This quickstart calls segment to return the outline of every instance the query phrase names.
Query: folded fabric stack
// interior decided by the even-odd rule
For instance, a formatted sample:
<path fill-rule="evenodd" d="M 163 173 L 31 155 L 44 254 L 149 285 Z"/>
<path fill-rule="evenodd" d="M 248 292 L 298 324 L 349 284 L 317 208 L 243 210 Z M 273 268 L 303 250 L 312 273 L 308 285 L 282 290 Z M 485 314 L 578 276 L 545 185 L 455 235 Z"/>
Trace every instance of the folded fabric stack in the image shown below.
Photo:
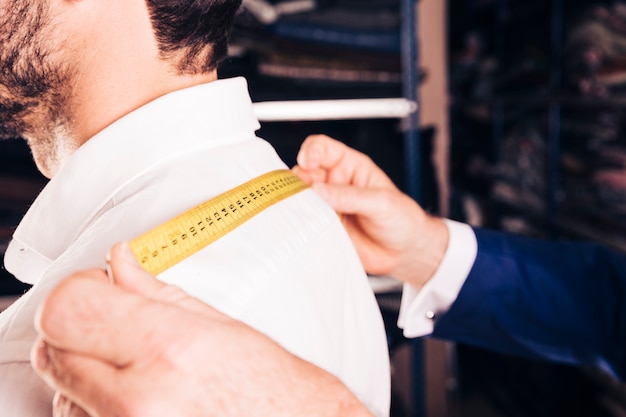
<path fill-rule="evenodd" d="M 545 216 L 548 210 L 547 199 L 548 186 L 546 173 L 547 169 L 546 147 L 544 139 L 536 126 L 529 124 L 517 128 L 508 134 L 502 145 L 501 158 L 496 166 L 495 179 L 492 189 L 493 196 L 496 200 L 535 216 Z"/>
<path fill-rule="evenodd" d="M 253 99 L 271 99 L 275 96 L 282 99 L 289 98 L 290 86 L 284 82 L 296 84 L 292 96 L 299 98 L 351 98 L 361 96 L 384 97 L 401 95 L 401 54 L 399 1 L 364 0 L 360 1 L 344 0 L 321 2 L 309 2 L 310 8 L 300 0 L 265 2 L 270 5 L 270 9 L 278 10 L 274 17 L 262 16 L 252 4 L 257 0 L 245 2 L 231 40 L 231 58 L 223 71 L 236 73 L 239 69 L 248 77 L 252 85 Z M 297 3 L 300 7 L 290 8 L 285 6 Z M 238 60 L 246 63 L 237 67 Z"/>
<path fill-rule="evenodd" d="M 568 86 L 578 93 L 585 97 L 614 97 L 624 90 L 626 86 L 626 4 L 619 2 L 615 2 L 611 5 L 593 5 L 572 28 L 567 37 L 564 66 Z"/>
<path fill-rule="evenodd" d="M 453 154 L 466 165 L 458 170 L 458 183 L 467 184 L 476 156 L 482 153 L 491 166 L 481 172 L 490 172 L 490 185 L 483 201 L 497 202 L 497 208 L 485 206 L 487 225 L 514 231 L 543 229 L 545 236 L 553 235 L 555 224 L 566 236 L 592 238 L 626 251 L 626 170 L 626 96 L 626 2 L 579 1 L 570 0 L 558 16 L 551 2 L 454 2 L 450 7 L 465 8 L 464 21 L 450 22 L 453 29 L 451 43 L 451 88 L 453 99 Z M 558 21 L 563 22 L 561 49 L 555 39 L 559 26 Z M 484 183 L 485 175 L 474 178 L 477 183 Z M 553 154 L 556 145 L 559 155 Z"/>

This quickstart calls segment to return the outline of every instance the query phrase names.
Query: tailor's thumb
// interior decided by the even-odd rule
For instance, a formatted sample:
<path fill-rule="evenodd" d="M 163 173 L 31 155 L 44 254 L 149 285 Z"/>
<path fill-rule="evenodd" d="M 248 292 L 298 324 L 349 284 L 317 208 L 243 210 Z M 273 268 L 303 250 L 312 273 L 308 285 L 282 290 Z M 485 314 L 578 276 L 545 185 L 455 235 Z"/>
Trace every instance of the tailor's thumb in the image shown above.
<path fill-rule="evenodd" d="M 110 269 L 114 283 L 119 286 L 136 293 L 147 295 L 159 290 L 164 284 L 159 281 L 151 274 L 142 268 L 133 254 L 127 242 L 122 242 L 114 245 L 109 252 L 109 263 Z"/>

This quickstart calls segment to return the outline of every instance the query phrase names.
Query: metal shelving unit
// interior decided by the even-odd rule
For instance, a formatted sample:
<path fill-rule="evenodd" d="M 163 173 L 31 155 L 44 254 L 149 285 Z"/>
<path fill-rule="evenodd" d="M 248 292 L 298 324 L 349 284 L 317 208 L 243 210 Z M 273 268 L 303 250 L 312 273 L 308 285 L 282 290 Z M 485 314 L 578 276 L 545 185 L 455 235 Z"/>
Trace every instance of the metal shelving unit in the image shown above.
<path fill-rule="evenodd" d="M 419 103 L 418 86 L 419 47 L 417 36 L 417 16 L 416 0 L 401 0 L 401 11 L 402 23 L 401 27 L 403 80 L 403 92 L 406 99 Z M 420 202 L 422 195 L 420 174 L 421 170 L 421 152 L 419 132 L 419 113 L 417 109 L 407 120 L 407 128 L 404 135 L 404 142 L 406 186 L 405 192 L 415 200 Z M 425 365 L 424 342 L 420 339 L 414 339 L 409 342 L 411 346 L 411 391 L 412 395 L 411 399 L 414 417 L 426 417 L 425 379 Z"/>
<path fill-rule="evenodd" d="M 584 97 L 572 87 L 569 69 L 563 61 L 568 44 L 569 24 L 575 25 L 579 20 L 573 19 L 580 11 L 579 7 L 600 4 L 606 6 L 610 2 L 590 1 L 586 3 L 562 0 L 536 1 L 497 0 L 490 3 L 491 8 L 475 20 L 476 27 L 487 22 L 492 25 L 486 30 L 491 56 L 498 64 L 524 61 L 523 51 L 540 55 L 536 48 L 524 49 L 527 34 L 540 31 L 545 42 L 541 46 L 541 59 L 534 62 L 541 70 L 541 76 L 534 79 L 536 88 L 495 88 L 479 97 L 463 97 L 455 101 L 453 110 L 460 114 L 463 110 L 474 107 L 483 110 L 480 128 L 485 127 L 480 150 L 493 156 L 492 167 L 497 167 L 502 158 L 509 128 L 523 120 L 533 118 L 541 139 L 545 146 L 545 170 L 541 173 L 545 179 L 546 191 L 542 198 L 546 209 L 539 213 L 510 202 L 494 201 L 492 194 L 484 210 L 498 220 L 507 215 L 524 219 L 544 233 L 543 238 L 578 238 L 603 244 L 626 253 L 626 235 L 615 229 L 604 235 L 593 221 L 604 208 L 592 207 L 578 213 L 583 204 L 568 210 L 564 197 L 569 173 L 562 164 L 563 156 L 576 145 L 573 140 L 586 143 L 586 130 L 582 133 L 571 128 L 571 116 L 611 109 L 626 109 L 626 102 L 623 93 L 601 97 Z M 592 396 L 575 396 L 578 388 L 591 385 L 585 369 L 565 368 L 549 363 L 539 363 L 534 370 L 522 359 L 499 356 L 490 352 L 470 348 L 471 361 L 479 368 L 468 372 L 474 376 L 473 385 L 488 384 L 488 388 L 482 388 L 482 394 L 493 399 L 505 415 L 514 412 L 521 416 L 554 415 L 585 415 L 582 406 L 594 406 L 597 415 L 601 415 L 602 404 L 597 404 Z M 516 17 L 511 11 L 522 6 L 529 10 L 534 7 L 535 26 L 514 42 L 509 25 Z M 501 69 L 492 78 L 500 80 L 506 78 L 506 71 Z M 523 390 L 530 385 L 536 390 L 533 396 L 524 395 Z M 617 397 L 626 398 L 624 387 L 620 385 Z M 498 227 L 497 221 L 486 227 Z M 623 129 L 618 139 L 623 143 Z M 615 416 L 624 410 L 616 408 Z M 592 156 L 584 153 L 583 160 Z M 459 116 L 460 123 L 468 121 Z M 580 217 L 568 217 L 576 213 Z"/>

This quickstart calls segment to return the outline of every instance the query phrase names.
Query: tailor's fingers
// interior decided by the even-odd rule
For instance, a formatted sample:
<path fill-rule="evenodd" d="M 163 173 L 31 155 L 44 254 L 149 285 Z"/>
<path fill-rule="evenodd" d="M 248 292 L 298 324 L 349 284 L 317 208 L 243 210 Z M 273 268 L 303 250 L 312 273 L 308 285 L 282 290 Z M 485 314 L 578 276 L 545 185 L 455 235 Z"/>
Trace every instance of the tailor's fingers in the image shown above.
<path fill-rule="evenodd" d="M 119 242 L 112 246 L 107 257 L 110 270 L 114 283 L 130 290 L 137 288 L 142 290 L 139 292 L 150 291 L 150 289 L 157 288 L 164 284 L 159 283 L 152 274 L 143 269 L 138 262 L 131 250 L 128 242 Z"/>
<path fill-rule="evenodd" d="M 137 261 L 132 252 L 127 242 L 121 242 L 114 245 L 109 252 L 109 263 L 115 284 L 134 293 L 155 301 L 163 303 L 172 304 L 182 308 L 209 316 L 213 318 L 218 318 L 221 314 L 211 307 L 200 301 L 190 296 L 178 287 L 166 284 L 158 280 L 151 274 L 143 269 Z"/>
<path fill-rule="evenodd" d="M 88 357 L 56 349 L 41 340 L 35 344 L 31 353 L 31 362 L 35 370 L 49 386 L 57 391 L 53 404 L 54 416 L 75 416 L 92 415 L 92 417 L 110 415 L 115 415 L 114 411 L 118 401 L 122 375 L 115 366 Z"/>
<path fill-rule="evenodd" d="M 298 165 L 297 165 L 292 168 L 292 172 L 296 175 L 302 180 L 309 185 L 311 185 L 314 183 L 323 183 L 327 182 L 327 171 L 322 169 L 307 170 Z"/>
<path fill-rule="evenodd" d="M 301 145 L 298 153 L 296 159 L 299 166 L 306 170 L 317 170 L 334 164 L 342 156 L 341 149 L 342 143 L 325 135 L 310 135 L 305 139 Z M 332 143 L 331 150 L 337 150 L 338 152 L 327 153 L 327 143 Z"/>
<path fill-rule="evenodd" d="M 311 135 L 304 140 L 296 157 L 298 165 L 302 169 L 310 172 L 323 170 L 327 172 L 323 182 L 330 182 L 330 181 L 347 184 L 352 182 L 352 178 L 361 163 L 359 159 L 368 157 L 351 148 L 339 141 L 324 135 Z"/>
<path fill-rule="evenodd" d="M 209 306 L 187 295 L 179 289 L 157 282 L 163 289 L 158 295 L 163 301 L 148 298 L 102 281 L 91 279 L 89 275 L 77 273 L 63 281 L 51 291 L 38 310 L 35 320 L 35 325 L 43 339 L 54 347 L 94 357 L 118 366 L 124 366 L 141 358 L 143 352 L 171 338 L 181 337 L 190 316 L 211 320 L 217 323 L 225 323 L 234 322 L 231 318 Z M 156 328 L 165 329 L 157 332 Z"/>
<path fill-rule="evenodd" d="M 304 140 L 297 156 L 297 162 L 301 169 L 307 171 L 323 170 L 327 171 L 326 178 L 321 182 L 337 184 L 350 184 L 358 186 L 381 187 L 395 189 L 395 185 L 384 172 L 372 161 L 370 157 L 350 147 L 339 141 L 324 135 L 311 135 Z"/>
<path fill-rule="evenodd" d="M 390 190 L 384 189 L 363 188 L 354 186 L 316 183 L 312 187 L 334 210 L 340 213 L 350 215 L 358 215 L 367 218 L 373 218 L 383 215 L 388 215 L 391 208 L 388 203 Z"/>
<path fill-rule="evenodd" d="M 51 291 L 38 310 L 35 320 L 35 326 L 46 342 L 60 349 L 97 357 L 116 365 L 121 366 L 133 361 L 143 350 L 143 346 L 154 332 L 154 327 L 158 325 L 160 306 L 155 307 L 153 302 L 145 298 L 104 282 L 92 279 L 87 275 L 78 273 L 63 281 Z"/>
<path fill-rule="evenodd" d="M 66 397 L 61 394 L 57 391 L 54 397 L 53 404 L 53 417 L 90 417 L 89 414 L 80 407 Z"/>

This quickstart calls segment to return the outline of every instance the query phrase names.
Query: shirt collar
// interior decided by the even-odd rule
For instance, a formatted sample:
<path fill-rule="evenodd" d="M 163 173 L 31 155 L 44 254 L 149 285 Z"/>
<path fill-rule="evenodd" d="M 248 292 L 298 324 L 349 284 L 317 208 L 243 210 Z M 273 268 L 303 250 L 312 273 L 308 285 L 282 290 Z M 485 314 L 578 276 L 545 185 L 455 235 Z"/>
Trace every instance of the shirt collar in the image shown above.
<path fill-rule="evenodd" d="M 98 212 L 107 204 L 118 189 L 156 164 L 175 155 L 182 150 L 200 146 L 218 146 L 239 141 L 260 127 L 254 114 L 245 79 L 238 77 L 213 82 L 170 93 L 151 102 L 118 120 L 89 140 L 76 151 L 39 195 L 16 229 L 5 255 L 5 267 L 21 280 L 30 283 L 36 282 L 45 268 L 75 241 Z"/>

